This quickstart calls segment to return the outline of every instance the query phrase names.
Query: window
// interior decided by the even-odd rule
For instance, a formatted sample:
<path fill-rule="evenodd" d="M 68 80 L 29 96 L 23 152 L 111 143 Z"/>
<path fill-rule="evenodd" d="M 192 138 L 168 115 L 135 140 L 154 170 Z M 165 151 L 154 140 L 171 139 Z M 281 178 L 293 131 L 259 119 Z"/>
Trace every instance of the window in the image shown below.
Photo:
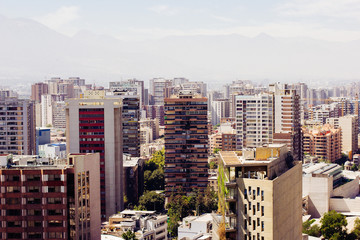
<path fill-rule="evenodd" d="M 49 194 L 51 192 L 61 192 L 61 186 L 49 186 L 48 189 Z"/>
<path fill-rule="evenodd" d="M 6 198 L 6 204 L 11 205 L 20 204 L 20 200 L 22 199 L 19 198 Z"/>
<path fill-rule="evenodd" d="M 256 209 L 254 204 L 253 209 L 253 215 L 257 214 L 256 213 Z"/>
<path fill-rule="evenodd" d="M 257 226 L 260 226 L 260 218 L 257 218 Z"/>
<path fill-rule="evenodd" d="M 42 221 L 28 221 L 27 224 L 28 227 L 42 227 Z"/>
<path fill-rule="evenodd" d="M 42 233 L 40 232 L 29 232 L 28 234 L 28 238 L 31 239 L 41 239 L 42 237 Z"/>
<path fill-rule="evenodd" d="M 7 227 L 21 227 L 22 226 L 22 222 L 20 221 L 10 221 L 8 222 L 7 223 Z"/>
<path fill-rule="evenodd" d="M 256 230 L 256 222 L 257 221 L 253 220 L 253 230 Z"/>
<path fill-rule="evenodd" d="M 264 216 L 264 206 L 261 206 L 261 216 Z"/>
<path fill-rule="evenodd" d="M 27 192 L 31 192 L 32 193 L 36 192 L 40 192 L 40 187 L 38 186 L 29 186 Z"/>
<path fill-rule="evenodd" d="M 244 229 L 247 230 L 247 220 L 245 218 L 244 223 Z"/>
<path fill-rule="evenodd" d="M 8 186 L 7 189 L 7 193 L 17 193 L 21 191 L 21 187 L 15 186 Z"/>
<path fill-rule="evenodd" d="M 261 191 L 261 201 L 264 201 L 264 191 Z"/>
<path fill-rule="evenodd" d="M 28 180 L 26 181 L 40 181 L 41 180 L 41 176 L 39 175 L 27 175 L 26 179 Z"/>
<path fill-rule="evenodd" d="M 28 210 L 28 216 L 42 216 L 42 210 L 38 209 L 32 209 Z"/>
<path fill-rule="evenodd" d="M 27 204 L 41 204 L 42 203 L 41 198 L 27 198 Z"/>
<path fill-rule="evenodd" d="M 47 198 L 48 205 L 49 204 L 61 204 L 62 203 L 62 199 L 60 198 Z"/>
<path fill-rule="evenodd" d="M 247 214 L 247 204 L 244 204 L 244 214 Z"/>
<path fill-rule="evenodd" d="M 261 195 L 260 194 L 260 189 L 261 188 L 257 187 L 257 196 Z"/>
<path fill-rule="evenodd" d="M 256 194 L 255 195 L 255 190 L 253 190 L 253 200 L 255 200 Z"/>
<path fill-rule="evenodd" d="M 7 233 L 7 239 L 22 239 L 22 233 Z"/>
<path fill-rule="evenodd" d="M 261 231 L 264 231 L 264 221 L 261 221 Z"/>
<path fill-rule="evenodd" d="M 247 199 L 247 189 L 244 189 L 244 198 Z"/>
<path fill-rule="evenodd" d="M 60 181 L 61 180 L 61 176 L 59 175 L 49 174 L 48 177 L 48 181 Z"/>
<path fill-rule="evenodd" d="M 257 211 L 260 211 L 260 203 L 257 203 Z"/>

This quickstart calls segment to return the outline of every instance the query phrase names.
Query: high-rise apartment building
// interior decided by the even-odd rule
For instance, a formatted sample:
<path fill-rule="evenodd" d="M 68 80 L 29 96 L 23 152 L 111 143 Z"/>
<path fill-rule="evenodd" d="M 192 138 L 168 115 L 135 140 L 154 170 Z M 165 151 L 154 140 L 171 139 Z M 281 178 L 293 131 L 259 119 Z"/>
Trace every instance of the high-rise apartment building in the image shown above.
<path fill-rule="evenodd" d="M 221 118 L 226 118 L 230 117 L 230 100 L 228 99 L 218 99 L 211 102 L 211 124 L 214 125 L 220 124 Z"/>
<path fill-rule="evenodd" d="M 100 216 L 100 208 L 99 197 L 100 193 L 99 168 L 99 154 L 82 154 L 80 155 L 69 155 L 68 160 L 66 165 L 24 165 L 20 166 L 12 165 L 9 169 L 6 165 L 2 165 L 0 169 L 1 203 L 0 219 L 1 227 L 0 235 L 1 239 L 84 239 L 95 240 L 100 239 L 100 230 L 101 225 Z M 10 156 L 1 156 L 1 158 L 12 158 Z"/>
<path fill-rule="evenodd" d="M 7 154 L 9 153 L 17 155 L 24 155 L 22 154 L 30 155 L 36 153 L 36 140 L 35 111 L 34 103 L 29 100 L 20 99 L 16 98 L 7 98 L 0 101 L 0 154 Z"/>
<path fill-rule="evenodd" d="M 237 149 L 240 150 L 244 148 L 253 147 L 257 147 L 272 143 L 273 137 L 274 112 L 273 107 L 273 94 L 259 94 L 257 95 L 241 95 L 235 96 L 236 106 L 236 120 L 237 142 Z"/>
<path fill-rule="evenodd" d="M 267 147 L 259 147 L 255 149 L 244 149 L 241 156 L 238 152 L 220 152 L 219 175 L 219 205 L 223 216 L 224 214 L 226 239 L 246 240 L 301 239 L 302 237 L 302 169 L 301 162 L 297 161 L 291 161 L 288 154 L 288 150 L 285 145 L 271 144 Z M 213 233 L 213 239 L 219 239 L 217 235 Z"/>
<path fill-rule="evenodd" d="M 269 85 L 270 92 L 274 93 L 274 124 L 273 143 L 286 144 L 292 153 L 294 158 L 302 162 L 303 157 L 302 144 L 303 146 L 302 139 L 300 112 L 300 98 L 296 91 L 288 88 L 286 84 L 282 85 L 277 83 Z"/>
<path fill-rule="evenodd" d="M 357 138 L 359 131 L 358 124 L 359 120 L 357 115 L 347 115 L 342 117 L 336 118 L 329 118 L 327 119 L 327 123 L 333 126 L 337 129 L 341 129 L 342 142 L 342 146 L 341 148 L 342 152 L 348 154 L 350 158 L 351 158 L 353 154 L 357 152 L 358 148 L 358 136 Z"/>
<path fill-rule="evenodd" d="M 67 140 L 67 153 L 83 153 L 100 152 L 100 169 L 101 211 L 102 219 L 107 219 L 110 215 L 122 210 L 123 206 L 123 170 L 122 157 L 123 153 L 122 138 L 123 133 L 122 128 L 122 100 L 119 98 L 104 98 L 104 91 L 88 91 L 87 98 L 79 99 L 71 99 L 67 100 L 66 105 L 67 130 L 66 134 Z"/>
<path fill-rule="evenodd" d="M 40 83 L 36 83 L 31 86 L 31 95 L 30 99 L 38 103 L 41 102 L 41 96 L 44 94 L 48 94 L 49 90 L 48 84 L 46 83 L 38 82 Z"/>
<path fill-rule="evenodd" d="M 341 158 L 341 146 L 342 148 L 341 129 L 335 129 L 332 125 L 326 124 L 322 126 L 315 126 L 312 128 L 307 128 L 303 127 L 303 152 L 312 156 L 316 156 L 323 160 L 326 160 L 332 162 L 336 160 Z"/>
<path fill-rule="evenodd" d="M 208 138 L 207 115 L 207 99 L 188 91 L 184 91 L 175 96 L 165 99 L 165 194 L 168 198 L 174 190 L 175 192 L 180 186 L 185 193 L 191 192 L 195 189 L 203 190 L 207 187 L 208 179 L 208 169 L 207 165 L 208 155 Z"/>
<path fill-rule="evenodd" d="M 153 99 L 153 104 L 151 105 L 164 105 L 165 89 L 166 88 L 171 86 L 173 81 L 161 78 L 150 79 L 150 94 L 152 95 Z"/>

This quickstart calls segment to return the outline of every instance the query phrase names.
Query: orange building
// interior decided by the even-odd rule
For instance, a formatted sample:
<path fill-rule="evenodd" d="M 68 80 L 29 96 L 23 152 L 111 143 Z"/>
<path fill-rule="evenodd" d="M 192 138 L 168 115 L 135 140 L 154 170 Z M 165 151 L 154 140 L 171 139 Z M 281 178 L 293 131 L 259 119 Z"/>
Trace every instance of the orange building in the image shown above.
<path fill-rule="evenodd" d="M 341 147 L 342 143 L 341 136 L 341 129 L 336 129 L 328 124 L 324 124 L 326 125 L 311 128 L 307 128 L 303 127 L 303 148 L 304 154 L 308 154 L 319 157 L 321 159 L 333 162 L 341 157 Z"/>

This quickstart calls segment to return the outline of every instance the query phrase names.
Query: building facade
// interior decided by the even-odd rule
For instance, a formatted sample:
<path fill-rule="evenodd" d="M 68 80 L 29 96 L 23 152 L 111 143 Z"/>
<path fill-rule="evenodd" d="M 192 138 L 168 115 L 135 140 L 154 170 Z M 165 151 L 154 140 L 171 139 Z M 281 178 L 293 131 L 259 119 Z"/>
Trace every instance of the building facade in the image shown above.
<path fill-rule="evenodd" d="M 312 156 L 316 156 L 323 160 L 326 160 L 332 162 L 336 160 L 341 158 L 341 149 L 342 143 L 341 134 L 341 130 L 333 128 L 331 125 L 325 124 L 326 125 L 311 128 L 307 128 L 303 127 L 303 149 L 304 153 Z"/>
<path fill-rule="evenodd" d="M 106 219 L 111 215 L 123 209 L 123 168 L 122 157 L 123 153 L 122 140 L 122 102 L 120 98 L 104 99 L 104 93 L 100 91 L 93 91 L 88 98 L 80 99 L 71 99 L 66 102 L 66 108 L 67 126 L 66 130 L 67 148 L 67 153 L 83 153 L 100 152 L 100 157 L 101 209 L 102 219 Z"/>
<path fill-rule="evenodd" d="M 226 152 L 220 152 L 219 181 L 219 204 L 221 212 L 224 214 L 226 239 L 258 239 L 262 240 L 283 239 L 302 239 L 302 172 L 301 163 L 296 161 L 289 161 L 288 148 L 284 145 L 272 144 L 267 147 L 261 147 L 254 149 L 247 149 L 242 151 L 242 155 L 232 151 Z M 217 239 L 215 234 L 212 239 Z M 286 211 L 283 210 L 286 205 Z"/>
<path fill-rule="evenodd" d="M 173 191 L 180 187 L 186 193 L 192 192 L 195 189 L 203 190 L 207 187 L 208 177 L 207 167 L 208 149 L 207 107 L 207 99 L 198 95 L 194 95 L 190 92 L 180 92 L 178 95 L 165 99 L 165 189 L 166 197 L 169 197 Z"/>
<path fill-rule="evenodd" d="M 237 150 L 249 147 L 257 147 L 272 143 L 273 137 L 274 111 L 273 108 L 273 95 L 269 94 L 259 94 L 257 95 L 239 95 L 235 97 L 236 105 L 236 120 L 237 142 Z"/>
<path fill-rule="evenodd" d="M 3 167 L 0 169 L 1 205 L 0 217 L 1 225 L 0 235 L 2 239 L 88 239 L 95 240 L 100 239 L 100 215 L 99 190 L 100 186 L 99 177 L 99 154 L 87 154 L 85 155 L 70 155 L 67 164 L 58 166 L 50 165 L 44 166 L 40 165 Z"/>
<path fill-rule="evenodd" d="M 17 155 L 30 155 L 36 153 L 36 136 L 35 113 L 35 107 L 33 102 L 28 100 L 21 99 L 15 98 L 8 98 L 0 101 L 0 154 L 7 154 L 9 153 Z"/>

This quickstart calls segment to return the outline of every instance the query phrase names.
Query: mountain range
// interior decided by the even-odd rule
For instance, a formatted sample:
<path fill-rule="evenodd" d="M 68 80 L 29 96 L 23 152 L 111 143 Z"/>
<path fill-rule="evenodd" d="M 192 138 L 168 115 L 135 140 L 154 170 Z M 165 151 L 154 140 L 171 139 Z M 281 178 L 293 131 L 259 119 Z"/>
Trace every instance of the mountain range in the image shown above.
<path fill-rule="evenodd" d="M 247 37 L 239 35 L 208 35 L 172 36 L 154 40 L 134 41 L 125 41 L 109 36 L 96 34 L 89 31 L 81 31 L 72 37 L 61 34 L 33 20 L 20 18 L 12 19 L 0 16 L 0 86 L 15 82 L 22 83 L 31 83 L 57 76 L 62 77 L 78 76 L 86 79 L 88 82 L 107 85 L 107 82 L 130 78 L 146 80 L 156 77 L 172 78 L 177 77 L 185 77 L 195 81 L 207 81 L 212 87 L 221 82 L 228 82 L 238 79 L 247 79 L 259 81 L 285 81 L 289 82 L 302 81 L 323 86 L 330 83 L 337 82 L 355 81 L 360 79 L 360 67 L 358 67 L 358 57 L 360 53 L 360 41 L 340 42 L 318 40 L 307 38 L 278 38 L 262 33 L 255 37 Z"/>

